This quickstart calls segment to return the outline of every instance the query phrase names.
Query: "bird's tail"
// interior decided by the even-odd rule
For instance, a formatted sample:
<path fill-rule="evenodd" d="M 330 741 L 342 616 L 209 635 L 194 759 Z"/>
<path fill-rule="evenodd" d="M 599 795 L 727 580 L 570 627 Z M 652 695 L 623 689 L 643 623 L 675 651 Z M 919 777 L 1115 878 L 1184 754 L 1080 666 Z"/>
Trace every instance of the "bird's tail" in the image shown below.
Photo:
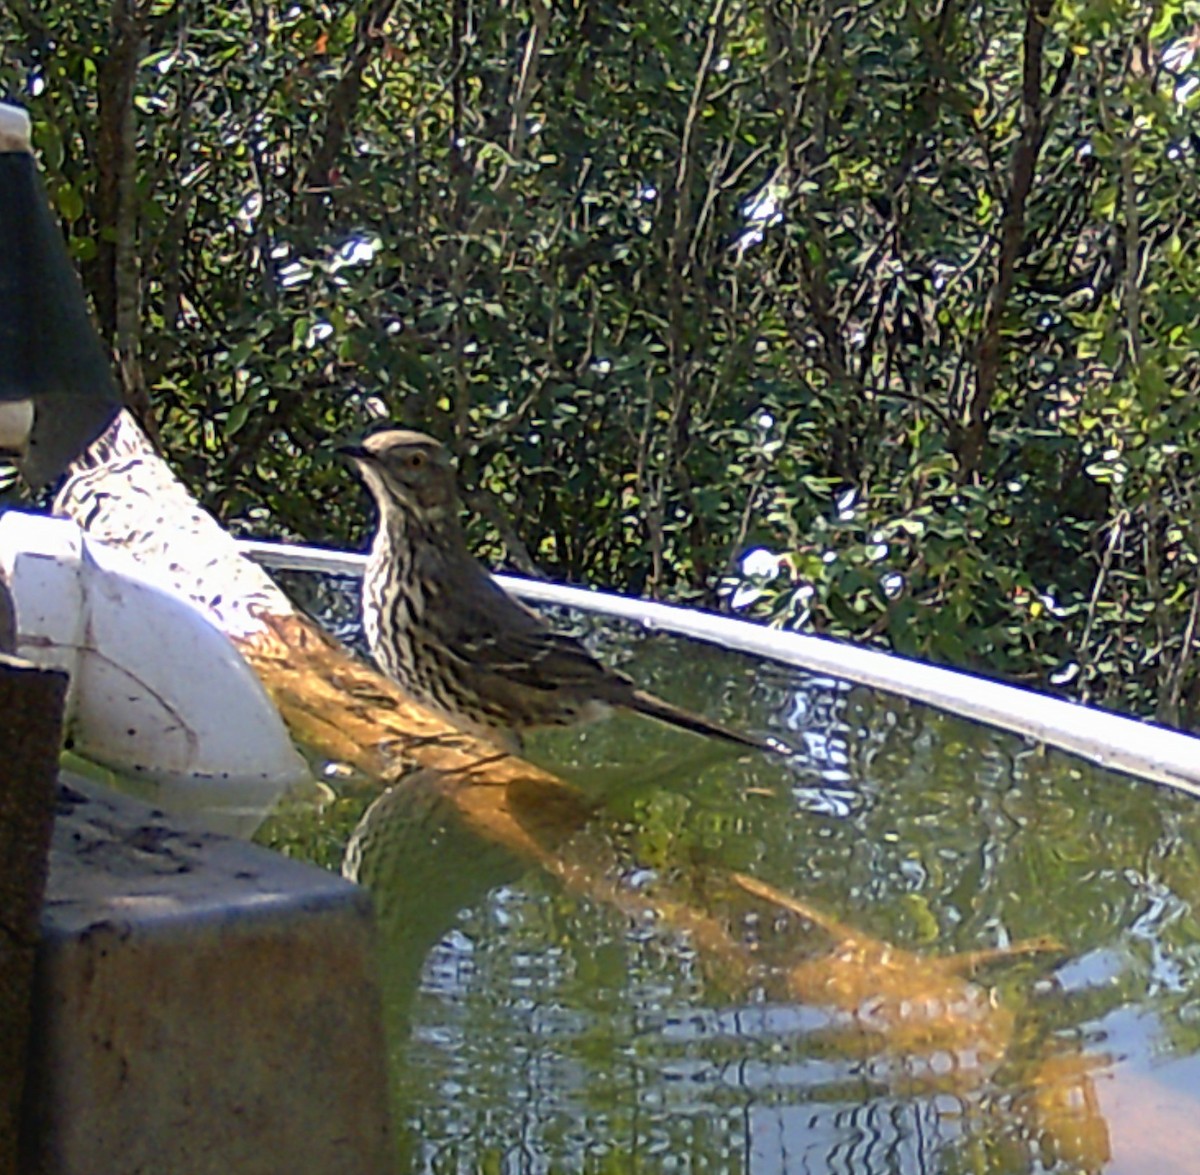
<path fill-rule="evenodd" d="M 634 690 L 629 708 L 666 723 L 704 736 L 717 738 L 738 745 L 778 754 L 793 754 L 793 750 L 781 741 L 742 732 L 730 727 L 672 704 L 650 693 L 640 690 Z"/>

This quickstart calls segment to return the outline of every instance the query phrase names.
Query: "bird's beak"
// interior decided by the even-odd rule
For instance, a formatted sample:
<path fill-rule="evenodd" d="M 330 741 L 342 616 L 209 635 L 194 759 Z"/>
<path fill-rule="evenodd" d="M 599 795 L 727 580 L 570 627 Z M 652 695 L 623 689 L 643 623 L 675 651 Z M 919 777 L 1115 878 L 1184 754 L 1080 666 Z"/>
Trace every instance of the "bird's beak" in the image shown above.
<path fill-rule="evenodd" d="M 348 461 L 373 463 L 373 455 L 361 445 L 349 444 L 335 447 L 334 453 Z"/>

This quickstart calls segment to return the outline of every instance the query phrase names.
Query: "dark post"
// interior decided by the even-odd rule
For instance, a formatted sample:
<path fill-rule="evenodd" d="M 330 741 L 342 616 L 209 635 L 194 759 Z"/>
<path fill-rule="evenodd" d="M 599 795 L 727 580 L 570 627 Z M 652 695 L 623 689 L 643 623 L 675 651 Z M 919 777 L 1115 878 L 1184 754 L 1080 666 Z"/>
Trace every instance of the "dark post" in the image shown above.
<path fill-rule="evenodd" d="M 25 1073 L 34 967 L 39 937 L 39 917 L 46 883 L 49 845 L 54 813 L 61 730 L 67 675 L 57 671 L 40 669 L 8 655 L 0 655 L 0 744 L 3 748 L 3 769 L 0 773 L 0 1175 L 18 1175 L 18 1128 Z"/>

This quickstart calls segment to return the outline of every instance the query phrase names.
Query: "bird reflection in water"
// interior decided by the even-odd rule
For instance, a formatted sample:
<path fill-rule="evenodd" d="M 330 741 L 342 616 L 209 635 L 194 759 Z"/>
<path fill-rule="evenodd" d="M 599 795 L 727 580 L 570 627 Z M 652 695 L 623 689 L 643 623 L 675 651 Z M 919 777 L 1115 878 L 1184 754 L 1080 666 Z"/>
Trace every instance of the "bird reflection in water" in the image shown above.
<path fill-rule="evenodd" d="M 533 866 L 554 877 L 565 892 L 610 909 L 642 929 L 686 938 L 712 991 L 731 1004 L 779 1000 L 828 1012 L 827 1047 L 842 1056 L 869 1061 L 870 1073 L 894 1095 L 945 1093 L 964 1100 L 999 1081 L 1004 1094 L 983 1103 L 1020 1117 L 1030 1147 L 1048 1148 L 1093 1168 L 1106 1152 L 1109 1136 L 1093 1088 L 1092 1070 L 1104 1062 L 1066 1049 L 1033 1056 L 1015 1046 L 1017 1015 L 977 976 L 1023 959 L 1053 959 L 1062 948 L 1050 939 L 1034 939 L 1004 948 L 946 956 L 910 952 L 867 934 L 750 875 L 690 864 L 673 871 L 631 867 L 623 839 L 598 805 L 568 788 L 528 779 L 492 778 L 483 762 L 470 770 L 443 772 L 421 768 L 382 794 L 365 813 L 347 848 L 345 873 L 373 891 L 382 926 L 384 959 L 393 988 L 393 1032 L 401 1033 L 428 952 L 453 927 L 462 910 L 484 903 L 493 888 L 516 881 Z"/>

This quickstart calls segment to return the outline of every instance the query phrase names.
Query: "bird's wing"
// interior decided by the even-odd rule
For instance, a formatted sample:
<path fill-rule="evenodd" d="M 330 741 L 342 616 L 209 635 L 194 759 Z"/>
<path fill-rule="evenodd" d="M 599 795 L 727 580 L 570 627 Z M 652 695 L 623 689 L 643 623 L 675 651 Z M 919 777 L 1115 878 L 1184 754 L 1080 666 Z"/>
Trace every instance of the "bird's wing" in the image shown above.
<path fill-rule="evenodd" d="M 478 576 L 470 591 L 464 591 L 454 605 L 455 622 L 461 634 L 461 655 L 479 670 L 495 674 L 515 684 L 534 689 L 581 687 L 597 699 L 620 702 L 633 690 L 628 677 L 602 664 L 577 639 L 554 631 L 542 617 L 505 592 L 478 563 Z"/>

